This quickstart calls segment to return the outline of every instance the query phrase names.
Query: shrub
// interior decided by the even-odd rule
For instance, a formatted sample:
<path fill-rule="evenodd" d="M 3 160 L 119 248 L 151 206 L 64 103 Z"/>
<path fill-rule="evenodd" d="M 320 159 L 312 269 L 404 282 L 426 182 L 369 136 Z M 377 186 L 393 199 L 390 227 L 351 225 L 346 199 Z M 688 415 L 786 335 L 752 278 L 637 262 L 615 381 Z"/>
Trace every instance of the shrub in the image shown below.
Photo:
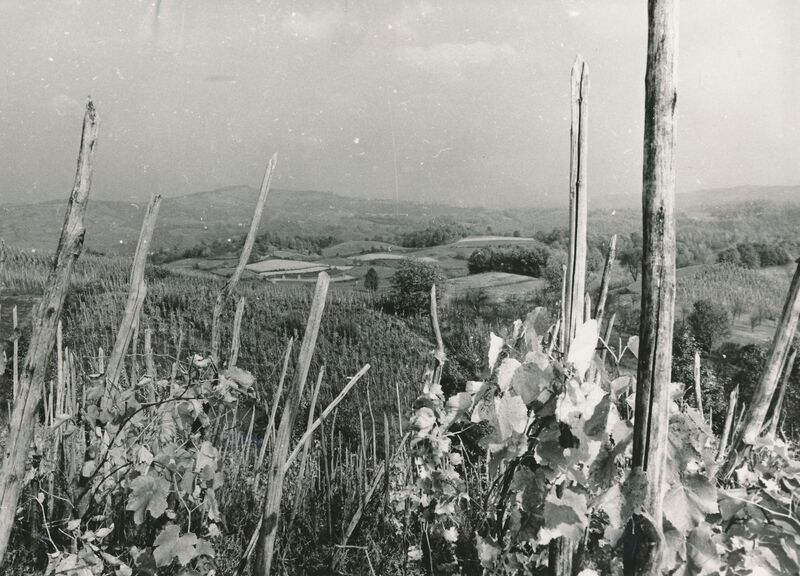
<path fill-rule="evenodd" d="M 377 273 L 375 269 L 371 267 L 367 272 L 364 278 L 364 287 L 368 290 L 375 292 L 379 286 L 379 278 Z"/>
<path fill-rule="evenodd" d="M 693 335 L 700 349 L 708 354 L 714 347 L 729 331 L 731 322 L 728 312 L 721 305 L 706 299 L 694 302 L 693 310 L 687 319 Z"/>
<path fill-rule="evenodd" d="M 417 314 L 426 311 L 429 306 L 431 286 L 437 284 L 437 297 L 441 297 L 444 276 L 437 265 L 413 260 L 404 260 L 394 274 L 392 278 L 392 299 L 395 311 L 407 315 Z"/>

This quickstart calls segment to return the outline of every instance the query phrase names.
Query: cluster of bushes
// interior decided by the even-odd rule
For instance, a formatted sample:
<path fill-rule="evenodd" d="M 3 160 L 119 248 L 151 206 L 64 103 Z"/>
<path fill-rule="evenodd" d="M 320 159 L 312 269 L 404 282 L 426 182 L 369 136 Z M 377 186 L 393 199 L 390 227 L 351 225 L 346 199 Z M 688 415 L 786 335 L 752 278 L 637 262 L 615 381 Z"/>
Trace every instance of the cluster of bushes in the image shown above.
<path fill-rule="evenodd" d="M 717 262 L 732 264 L 752 269 L 764 267 L 785 265 L 791 262 L 792 258 L 786 249 L 781 244 L 751 243 L 740 243 L 733 247 L 728 248 L 718 253 L 717 258 Z"/>
<path fill-rule="evenodd" d="M 321 254 L 323 249 L 340 242 L 340 238 L 330 235 L 294 235 L 271 232 L 257 236 L 254 247 L 252 258 L 256 260 L 260 259 L 260 255 L 266 253 L 271 249 L 290 250 L 311 254 Z M 216 239 L 211 242 L 204 241 L 183 250 L 162 248 L 150 255 L 153 264 L 162 264 L 177 260 L 191 258 L 206 258 L 220 256 L 241 250 L 245 240 L 244 236 L 227 239 Z"/>
<path fill-rule="evenodd" d="M 403 233 L 397 237 L 396 243 L 403 247 L 414 248 L 423 248 L 447 244 L 455 241 L 468 235 L 469 231 L 465 226 L 459 224 L 449 223 L 438 223 L 430 225 L 424 229 Z"/>
<path fill-rule="evenodd" d="M 383 307 L 385 311 L 411 316 L 423 314 L 430 310 L 430 292 L 433 285 L 437 285 L 437 300 L 441 299 L 445 277 L 441 270 L 436 264 L 411 260 L 403 260 L 393 275 L 391 282 L 391 290 L 387 298 L 383 302 Z"/>
<path fill-rule="evenodd" d="M 517 246 L 510 248 L 495 248 L 485 247 L 476 249 L 470 256 L 467 263 L 470 274 L 492 271 L 504 272 L 538 277 L 542 276 L 543 271 L 547 264 L 550 256 L 550 251 L 546 248 L 538 246 L 530 248 Z"/>

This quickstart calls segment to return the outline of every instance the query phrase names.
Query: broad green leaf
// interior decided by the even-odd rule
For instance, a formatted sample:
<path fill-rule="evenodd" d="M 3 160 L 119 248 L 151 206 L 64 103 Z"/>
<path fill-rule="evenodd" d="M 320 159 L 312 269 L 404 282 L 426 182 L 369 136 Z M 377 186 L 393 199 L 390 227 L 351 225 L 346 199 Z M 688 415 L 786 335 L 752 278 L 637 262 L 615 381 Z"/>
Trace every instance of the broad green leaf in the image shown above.
<path fill-rule="evenodd" d="M 524 403 L 528 405 L 537 400 L 541 401 L 545 400 L 542 396 L 544 392 L 549 390 L 553 377 L 552 369 L 547 365 L 545 370 L 535 363 L 526 362 L 519 367 L 514 373 L 511 383 L 510 388 L 516 392 L 521 396 Z"/>
<path fill-rule="evenodd" d="M 686 551 L 690 569 L 692 574 L 703 576 L 716 573 L 725 565 L 720 558 L 715 545 L 712 539 L 712 534 L 711 529 L 708 524 L 701 524 L 690 533 L 687 539 L 686 546 Z"/>
<path fill-rule="evenodd" d="M 497 371 L 497 383 L 501 392 L 506 392 L 510 386 L 515 373 L 522 364 L 517 360 L 512 358 L 506 358 L 501 363 Z"/>
<path fill-rule="evenodd" d="M 544 509 L 545 524 L 540 533 L 540 544 L 548 544 L 552 539 L 562 536 L 568 539 L 579 540 L 588 524 L 588 513 L 586 496 L 567 487 L 563 488 L 562 495 L 558 497 L 555 485 L 546 498 Z"/>
<path fill-rule="evenodd" d="M 587 371 L 595 354 L 598 338 L 598 325 L 596 319 L 591 319 L 578 327 L 568 353 L 567 362 L 573 365 L 578 375 L 583 379 Z"/>
<path fill-rule="evenodd" d="M 208 441 L 203 441 L 200 448 L 197 453 L 194 471 L 197 473 L 202 471 L 208 467 L 212 473 L 217 470 L 217 460 L 218 450 Z"/>
<path fill-rule="evenodd" d="M 471 407 L 472 403 L 472 399 L 469 393 L 465 392 L 461 392 L 448 398 L 445 405 L 445 414 L 442 420 L 442 426 L 446 428 L 450 426 L 451 423 L 465 416 Z"/>
<path fill-rule="evenodd" d="M 236 382 L 241 388 L 247 389 L 253 386 L 255 382 L 255 378 L 251 373 L 236 366 L 233 366 L 226 369 L 223 373 L 225 377 Z"/>
<path fill-rule="evenodd" d="M 178 526 L 174 524 L 167 524 L 155 539 L 153 555 L 157 566 L 162 567 L 167 566 L 172 563 L 173 559 L 177 559 L 180 565 L 184 566 L 197 556 L 196 546 L 198 543 L 198 538 L 191 532 L 180 536 L 180 530 Z"/>
<path fill-rule="evenodd" d="M 542 307 L 536 307 L 534 310 L 528 313 L 524 322 L 525 341 L 526 349 L 530 351 L 538 350 L 541 338 L 547 331 L 549 327 L 549 320 L 547 310 Z"/>
<path fill-rule="evenodd" d="M 639 336 L 633 335 L 635 336 L 630 336 L 627 343 L 627 347 L 638 360 L 639 350 Z"/>
<path fill-rule="evenodd" d="M 703 522 L 706 515 L 718 512 L 716 488 L 705 478 L 698 475 L 686 477 L 683 483 L 675 483 L 666 494 L 664 498 L 664 515 L 667 520 L 680 531 L 685 534 Z"/>
<path fill-rule="evenodd" d="M 499 428 L 502 438 L 509 438 L 513 433 L 524 434 L 528 419 L 528 413 L 525 404 L 520 396 L 508 394 L 504 394 L 501 398 L 495 398 L 495 404 Z"/>
<path fill-rule="evenodd" d="M 175 408 L 173 403 L 167 403 L 160 407 L 159 441 L 162 447 L 174 441 L 177 433 L 177 426 L 173 412 Z"/>
<path fill-rule="evenodd" d="M 160 476 L 144 475 L 136 478 L 131 482 L 131 490 L 125 510 L 134 511 L 134 524 L 141 525 L 145 520 L 145 512 L 149 512 L 153 519 L 161 517 L 167 509 L 167 497 L 169 493 L 170 483 Z"/>
<path fill-rule="evenodd" d="M 595 504 L 597 508 L 605 512 L 608 518 L 608 523 L 605 528 L 604 533 L 604 539 L 613 545 L 617 542 L 624 532 L 626 520 L 622 516 L 622 493 L 620 484 L 616 483 L 602 494 Z"/>
<path fill-rule="evenodd" d="M 476 545 L 479 559 L 481 566 L 487 569 L 492 569 L 497 561 L 501 551 L 499 547 L 490 539 L 485 539 L 478 534 L 476 534 Z"/>

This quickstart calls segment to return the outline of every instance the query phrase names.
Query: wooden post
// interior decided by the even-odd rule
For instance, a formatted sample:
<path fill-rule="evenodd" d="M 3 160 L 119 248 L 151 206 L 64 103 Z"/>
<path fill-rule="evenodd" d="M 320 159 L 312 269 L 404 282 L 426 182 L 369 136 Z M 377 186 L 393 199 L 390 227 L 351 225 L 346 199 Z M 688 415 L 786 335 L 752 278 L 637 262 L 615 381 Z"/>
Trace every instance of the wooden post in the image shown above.
<path fill-rule="evenodd" d="M 694 386 L 697 408 L 700 414 L 704 415 L 703 403 L 701 385 L 701 361 L 699 352 L 696 351 L 694 357 L 694 367 L 693 371 L 694 381 Z"/>
<path fill-rule="evenodd" d="M 283 412 L 272 454 L 267 494 L 263 506 L 263 521 L 260 531 L 256 548 L 256 561 L 253 573 L 260 576 L 270 576 L 280 513 L 280 509 L 285 473 L 284 465 L 289 451 L 289 445 L 300 400 L 311 362 L 323 314 L 329 283 L 329 276 L 323 272 L 319 275 L 293 381 L 283 408 Z"/>
<path fill-rule="evenodd" d="M 643 173 L 643 243 L 641 315 L 631 480 L 646 482 L 642 500 L 631 503 L 635 513 L 628 526 L 627 535 L 635 534 L 642 535 L 624 554 L 626 574 L 659 574 L 663 553 L 662 525 L 668 439 L 675 290 L 675 232 L 674 209 L 675 181 L 675 110 L 677 99 L 677 76 L 678 0 L 648 0 L 648 47 L 645 88 L 644 160 Z"/>
<path fill-rule="evenodd" d="M 741 432 L 736 434 L 731 446 L 731 450 L 721 472 L 721 478 L 727 478 L 734 471 L 747 448 L 753 444 L 762 431 L 769 408 L 780 377 L 784 362 L 787 356 L 795 334 L 800 316 L 800 259 L 798 259 L 796 268 L 785 304 L 773 340 L 767 363 L 750 403 L 750 407 L 745 415 Z"/>
<path fill-rule="evenodd" d="M 616 250 L 617 236 L 615 233 L 611 239 L 603 271 L 601 282 L 600 292 L 595 310 L 595 318 L 598 322 L 598 327 L 602 326 L 602 322 L 605 310 L 605 306 L 610 282 L 610 278 L 614 263 L 616 259 Z"/>
<path fill-rule="evenodd" d="M 770 405 L 783 367 L 783 362 L 787 355 L 795 334 L 800 314 L 800 259 L 797 259 L 797 266 L 776 332 L 773 341 L 769 358 L 751 402 L 750 409 L 745 417 L 742 438 L 743 443 L 752 444 L 761 432 Z"/>
<path fill-rule="evenodd" d="M 588 68 L 581 56 L 578 56 L 572 69 L 571 78 L 571 138 L 569 226 L 570 240 L 567 267 L 564 340 L 562 346 L 566 354 L 579 325 L 582 321 L 584 300 L 586 265 L 588 208 L 586 187 L 587 159 L 588 146 L 587 141 L 589 75 Z"/>
<path fill-rule="evenodd" d="M 33 320 L 33 330 L 19 381 L 16 400 L 11 413 L 0 480 L 0 567 L 2 565 L 14 521 L 27 458 L 36 420 L 36 411 L 40 401 L 47 369 L 54 345 L 57 327 L 70 281 L 73 266 L 81 251 L 85 233 L 84 218 L 91 185 L 94 157 L 97 141 L 98 123 L 94 105 L 89 101 L 83 121 L 82 135 L 74 185 L 69 201 L 54 263 Z"/>
<path fill-rule="evenodd" d="M 728 443 L 732 429 L 738 397 L 739 388 L 738 385 L 731 392 L 729 396 L 729 404 L 724 425 L 717 456 L 717 460 L 720 461 L 724 459 L 727 449 Z"/>
<path fill-rule="evenodd" d="M 244 296 L 242 296 L 237 303 L 234 320 L 230 358 L 229 356 L 228 366 L 235 366 L 238 361 L 238 356 L 240 348 L 240 336 L 241 324 L 243 316 L 246 300 Z"/>
<path fill-rule="evenodd" d="M 604 337 L 605 345 L 602 352 L 601 357 L 601 365 L 604 365 L 606 358 L 608 350 L 607 346 L 611 345 L 610 344 L 610 339 L 613 333 L 613 329 L 615 322 L 616 316 L 616 312 L 614 312 L 607 323 L 606 330 Z"/>
<path fill-rule="evenodd" d="M 786 390 L 793 371 L 797 353 L 796 350 L 792 350 L 790 357 L 787 361 L 780 387 L 778 397 L 775 403 L 772 416 L 770 421 L 770 425 L 768 434 L 773 438 L 776 436 Z"/>
<path fill-rule="evenodd" d="M 131 271 L 128 294 L 123 316 L 112 351 L 107 363 L 106 380 L 110 386 L 115 386 L 122 370 L 125 355 L 136 327 L 140 310 L 146 295 L 145 270 L 147 257 L 159 210 L 161 199 L 161 195 L 152 195 L 145 213 Z"/>
<path fill-rule="evenodd" d="M 562 291 L 565 295 L 563 341 L 563 353 L 567 355 L 578 328 L 590 316 L 591 304 L 585 293 L 588 206 L 586 189 L 587 157 L 588 146 L 587 141 L 589 76 L 588 67 L 580 55 L 576 59 L 571 72 L 571 136 L 569 226 L 570 241 L 565 281 Z M 556 576 L 571 576 L 573 557 L 577 544 L 562 537 L 550 542 L 549 571 Z"/>
<path fill-rule="evenodd" d="M 273 174 L 277 161 L 277 154 L 273 154 L 268 163 L 263 179 L 259 197 L 255 208 L 250 228 L 241 253 L 239 262 L 234 272 L 217 296 L 213 312 L 212 321 L 211 356 L 215 363 L 219 363 L 220 338 L 220 320 L 224 305 L 234 292 L 239 282 L 241 276 L 249 259 L 257 234 L 266 200 L 271 184 Z"/>
<path fill-rule="evenodd" d="M 13 391 L 13 401 L 16 402 L 19 384 L 19 335 L 17 306 L 15 305 L 12 310 L 13 334 Z"/>

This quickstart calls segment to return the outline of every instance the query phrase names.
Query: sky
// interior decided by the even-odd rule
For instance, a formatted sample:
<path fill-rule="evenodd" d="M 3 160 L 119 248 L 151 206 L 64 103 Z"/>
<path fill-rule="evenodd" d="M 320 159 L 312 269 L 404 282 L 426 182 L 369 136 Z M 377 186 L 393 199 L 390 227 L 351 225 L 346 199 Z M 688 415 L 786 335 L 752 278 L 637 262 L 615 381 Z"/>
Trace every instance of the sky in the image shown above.
<path fill-rule="evenodd" d="M 645 0 L 0 0 L 0 204 L 66 198 L 72 186 L 84 105 L 91 95 L 101 120 L 92 198 L 139 201 L 154 193 L 177 195 L 243 184 L 259 186 L 268 157 L 279 152 L 275 188 L 321 190 L 357 197 L 386 198 L 503 208 L 567 200 L 569 165 L 569 73 L 577 53 L 584 57 L 590 69 L 588 190 L 590 195 L 640 195 L 647 21 Z M 800 184 L 800 9 L 796 0 L 685 0 L 681 3 L 678 102 L 678 190 L 687 191 L 752 184 Z"/>

